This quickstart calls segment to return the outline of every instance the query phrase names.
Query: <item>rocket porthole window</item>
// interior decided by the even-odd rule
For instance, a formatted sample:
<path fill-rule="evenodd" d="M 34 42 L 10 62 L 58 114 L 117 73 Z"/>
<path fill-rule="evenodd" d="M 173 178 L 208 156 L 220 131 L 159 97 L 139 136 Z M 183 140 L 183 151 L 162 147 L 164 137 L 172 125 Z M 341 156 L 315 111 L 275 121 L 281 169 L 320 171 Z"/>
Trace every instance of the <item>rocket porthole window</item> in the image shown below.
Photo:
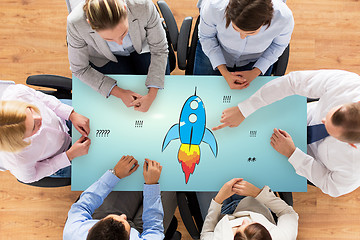
<path fill-rule="evenodd" d="M 194 100 L 190 103 L 191 110 L 192 108 L 194 110 L 198 108 L 198 102 Z"/>
<path fill-rule="evenodd" d="M 195 123 L 197 120 L 197 116 L 195 114 L 191 114 L 190 116 L 189 114 L 189 120 L 191 123 Z"/>

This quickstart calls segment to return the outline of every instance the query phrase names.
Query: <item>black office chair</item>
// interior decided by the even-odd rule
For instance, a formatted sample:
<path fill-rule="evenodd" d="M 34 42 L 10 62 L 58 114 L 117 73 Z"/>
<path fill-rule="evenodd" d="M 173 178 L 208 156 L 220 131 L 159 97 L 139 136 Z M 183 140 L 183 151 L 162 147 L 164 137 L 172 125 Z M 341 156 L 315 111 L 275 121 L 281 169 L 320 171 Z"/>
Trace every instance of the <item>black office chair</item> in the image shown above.
<path fill-rule="evenodd" d="M 191 36 L 191 42 L 189 46 L 192 22 L 193 18 L 191 17 L 186 17 L 183 21 L 179 32 L 174 16 L 166 2 L 162 0 L 157 2 L 158 6 L 166 24 L 174 50 L 177 51 L 177 60 L 179 69 L 185 70 L 185 75 L 193 75 L 194 64 L 196 48 L 198 40 L 198 28 L 200 17 L 197 18 L 193 32 Z M 288 63 L 290 46 L 288 45 L 287 47 L 279 58 L 274 64 L 272 72 L 272 75 L 277 76 L 281 76 L 285 74 Z"/>
<path fill-rule="evenodd" d="M 199 204 L 197 199 L 196 192 L 177 192 L 178 207 L 183 222 L 186 228 L 190 235 L 194 239 L 200 239 L 200 234 L 204 223 Z M 278 196 L 285 201 L 288 205 L 293 206 L 293 198 L 291 192 L 278 192 L 277 195 Z M 277 221 L 277 217 L 273 212 L 272 214 L 275 221 Z"/>

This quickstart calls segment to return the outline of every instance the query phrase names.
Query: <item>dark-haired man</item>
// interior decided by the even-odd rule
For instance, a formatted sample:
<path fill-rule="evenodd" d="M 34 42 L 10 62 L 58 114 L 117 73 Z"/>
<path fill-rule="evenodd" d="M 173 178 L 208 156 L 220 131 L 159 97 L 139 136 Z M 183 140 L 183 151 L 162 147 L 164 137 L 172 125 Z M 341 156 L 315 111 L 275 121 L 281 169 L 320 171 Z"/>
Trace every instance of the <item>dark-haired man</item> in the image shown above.
<path fill-rule="evenodd" d="M 159 240 L 164 238 L 164 229 L 163 224 L 164 214 L 158 181 L 161 173 L 162 167 L 158 162 L 146 159 L 143 167 L 144 183 L 143 199 L 142 192 L 114 192 L 108 195 L 119 181 L 135 172 L 139 166 L 138 162 L 133 156 L 123 156 L 119 161 L 114 168 L 108 171 L 96 182 L 83 192 L 79 200 L 73 204 L 68 214 L 68 218 L 63 233 L 63 239 L 86 239 L 90 240 L 111 239 L 118 240 L 150 239 Z M 175 193 L 169 191 L 165 201 L 170 202 L 174 202 Z M 171 219 L 177 206 L 167 209 Z M 165 228 L 170 224 L 166 223 Z"/>
<path fill-rule="evenodd" d="M 351 192 L 360 186 L 360 151 L 355 144 L 360 142 L 360 76 L 354 73 L 338 70 L 320 70 L 316 71 L 297 71 L 276 79 L 266 84 L 252 96 L 235 107 L 224 110 L 221 117 L 222 124 L 212 129 L 217 130 L 227 126 L 236 127 L 247 117 L 258 109 L 288 96 L 296 94 L 312 98 L 319 98 L 319 101 L 309 103 L 307 113 L 308 137 L 307 154 L 296 148 L 289 134 L 285 130 L 275 129 L 270 142 L 274 149 L 288 158 L 298 174 L 306 178 L 325 193 L 333 197 L 340 196 Z"/>

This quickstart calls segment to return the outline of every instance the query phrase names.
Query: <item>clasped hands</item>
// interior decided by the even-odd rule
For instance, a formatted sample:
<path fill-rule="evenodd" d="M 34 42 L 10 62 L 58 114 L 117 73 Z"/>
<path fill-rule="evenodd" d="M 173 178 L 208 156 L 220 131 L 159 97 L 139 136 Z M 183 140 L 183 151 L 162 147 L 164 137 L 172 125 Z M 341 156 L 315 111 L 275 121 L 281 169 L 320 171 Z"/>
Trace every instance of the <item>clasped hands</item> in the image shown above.
<path fill-rule="evenodd" d="M 234 178 L 224 184 L 217 194 L 214 199 L 217 203 L 222 204 L 224 200 L 230 197 L 235 194 L 242 196 L 250 196 L 255 198 L 261 191 L 261 189 L 246 181 L 242 178 Z"/>
<path fill-rule="evenodd" d="M 218 68 L 222 75 L 224 77 L 228 84 L 231 89 L 243 89 L 248 87 L 253 80 L 261 74 L 261 71 L 257 68 L 253 68 L 252 70 L 242 71 L 229 72 L 224 64 L 223 66 L 218 66 Z"/>
<path fill-rule="evenodd" d="M 115 86 L 111 92 L 111 95 L 113 95 L 121 99 L 126 106 L 129 107 L 134 107 L 134 110 L 142 112 L 147 112 L 149 109 L 152 103 L 156 97 L 158 89 L 156 88 L 149 88 L 149 93 L 143 96 L 130 90 L 126 90 Z"/>

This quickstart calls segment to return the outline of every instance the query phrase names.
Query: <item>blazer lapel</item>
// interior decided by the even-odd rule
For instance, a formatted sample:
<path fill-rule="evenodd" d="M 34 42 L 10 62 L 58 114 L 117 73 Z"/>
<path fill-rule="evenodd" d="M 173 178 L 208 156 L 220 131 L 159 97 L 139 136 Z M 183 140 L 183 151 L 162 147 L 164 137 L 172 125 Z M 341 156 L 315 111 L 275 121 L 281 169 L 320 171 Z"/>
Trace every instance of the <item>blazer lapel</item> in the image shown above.
<path fill-rule="evenodd" d="M 110 60 L 116 62 L 117 62 L 117 60 L 113 53 L 111 51 L 106 42 L 99 34 L 94 31 L 92 31 L 88 34 L 90 34 L 101 53 Z"/>
<path fill-rule="evenodd" d="M 128 8 L 128 15 L 129 31 L 128 31 L 131 41 L 136 52 L 140 54 L 142 49 L 141 38 L 140 28 L 138 19 L 136 19 Z"/>

